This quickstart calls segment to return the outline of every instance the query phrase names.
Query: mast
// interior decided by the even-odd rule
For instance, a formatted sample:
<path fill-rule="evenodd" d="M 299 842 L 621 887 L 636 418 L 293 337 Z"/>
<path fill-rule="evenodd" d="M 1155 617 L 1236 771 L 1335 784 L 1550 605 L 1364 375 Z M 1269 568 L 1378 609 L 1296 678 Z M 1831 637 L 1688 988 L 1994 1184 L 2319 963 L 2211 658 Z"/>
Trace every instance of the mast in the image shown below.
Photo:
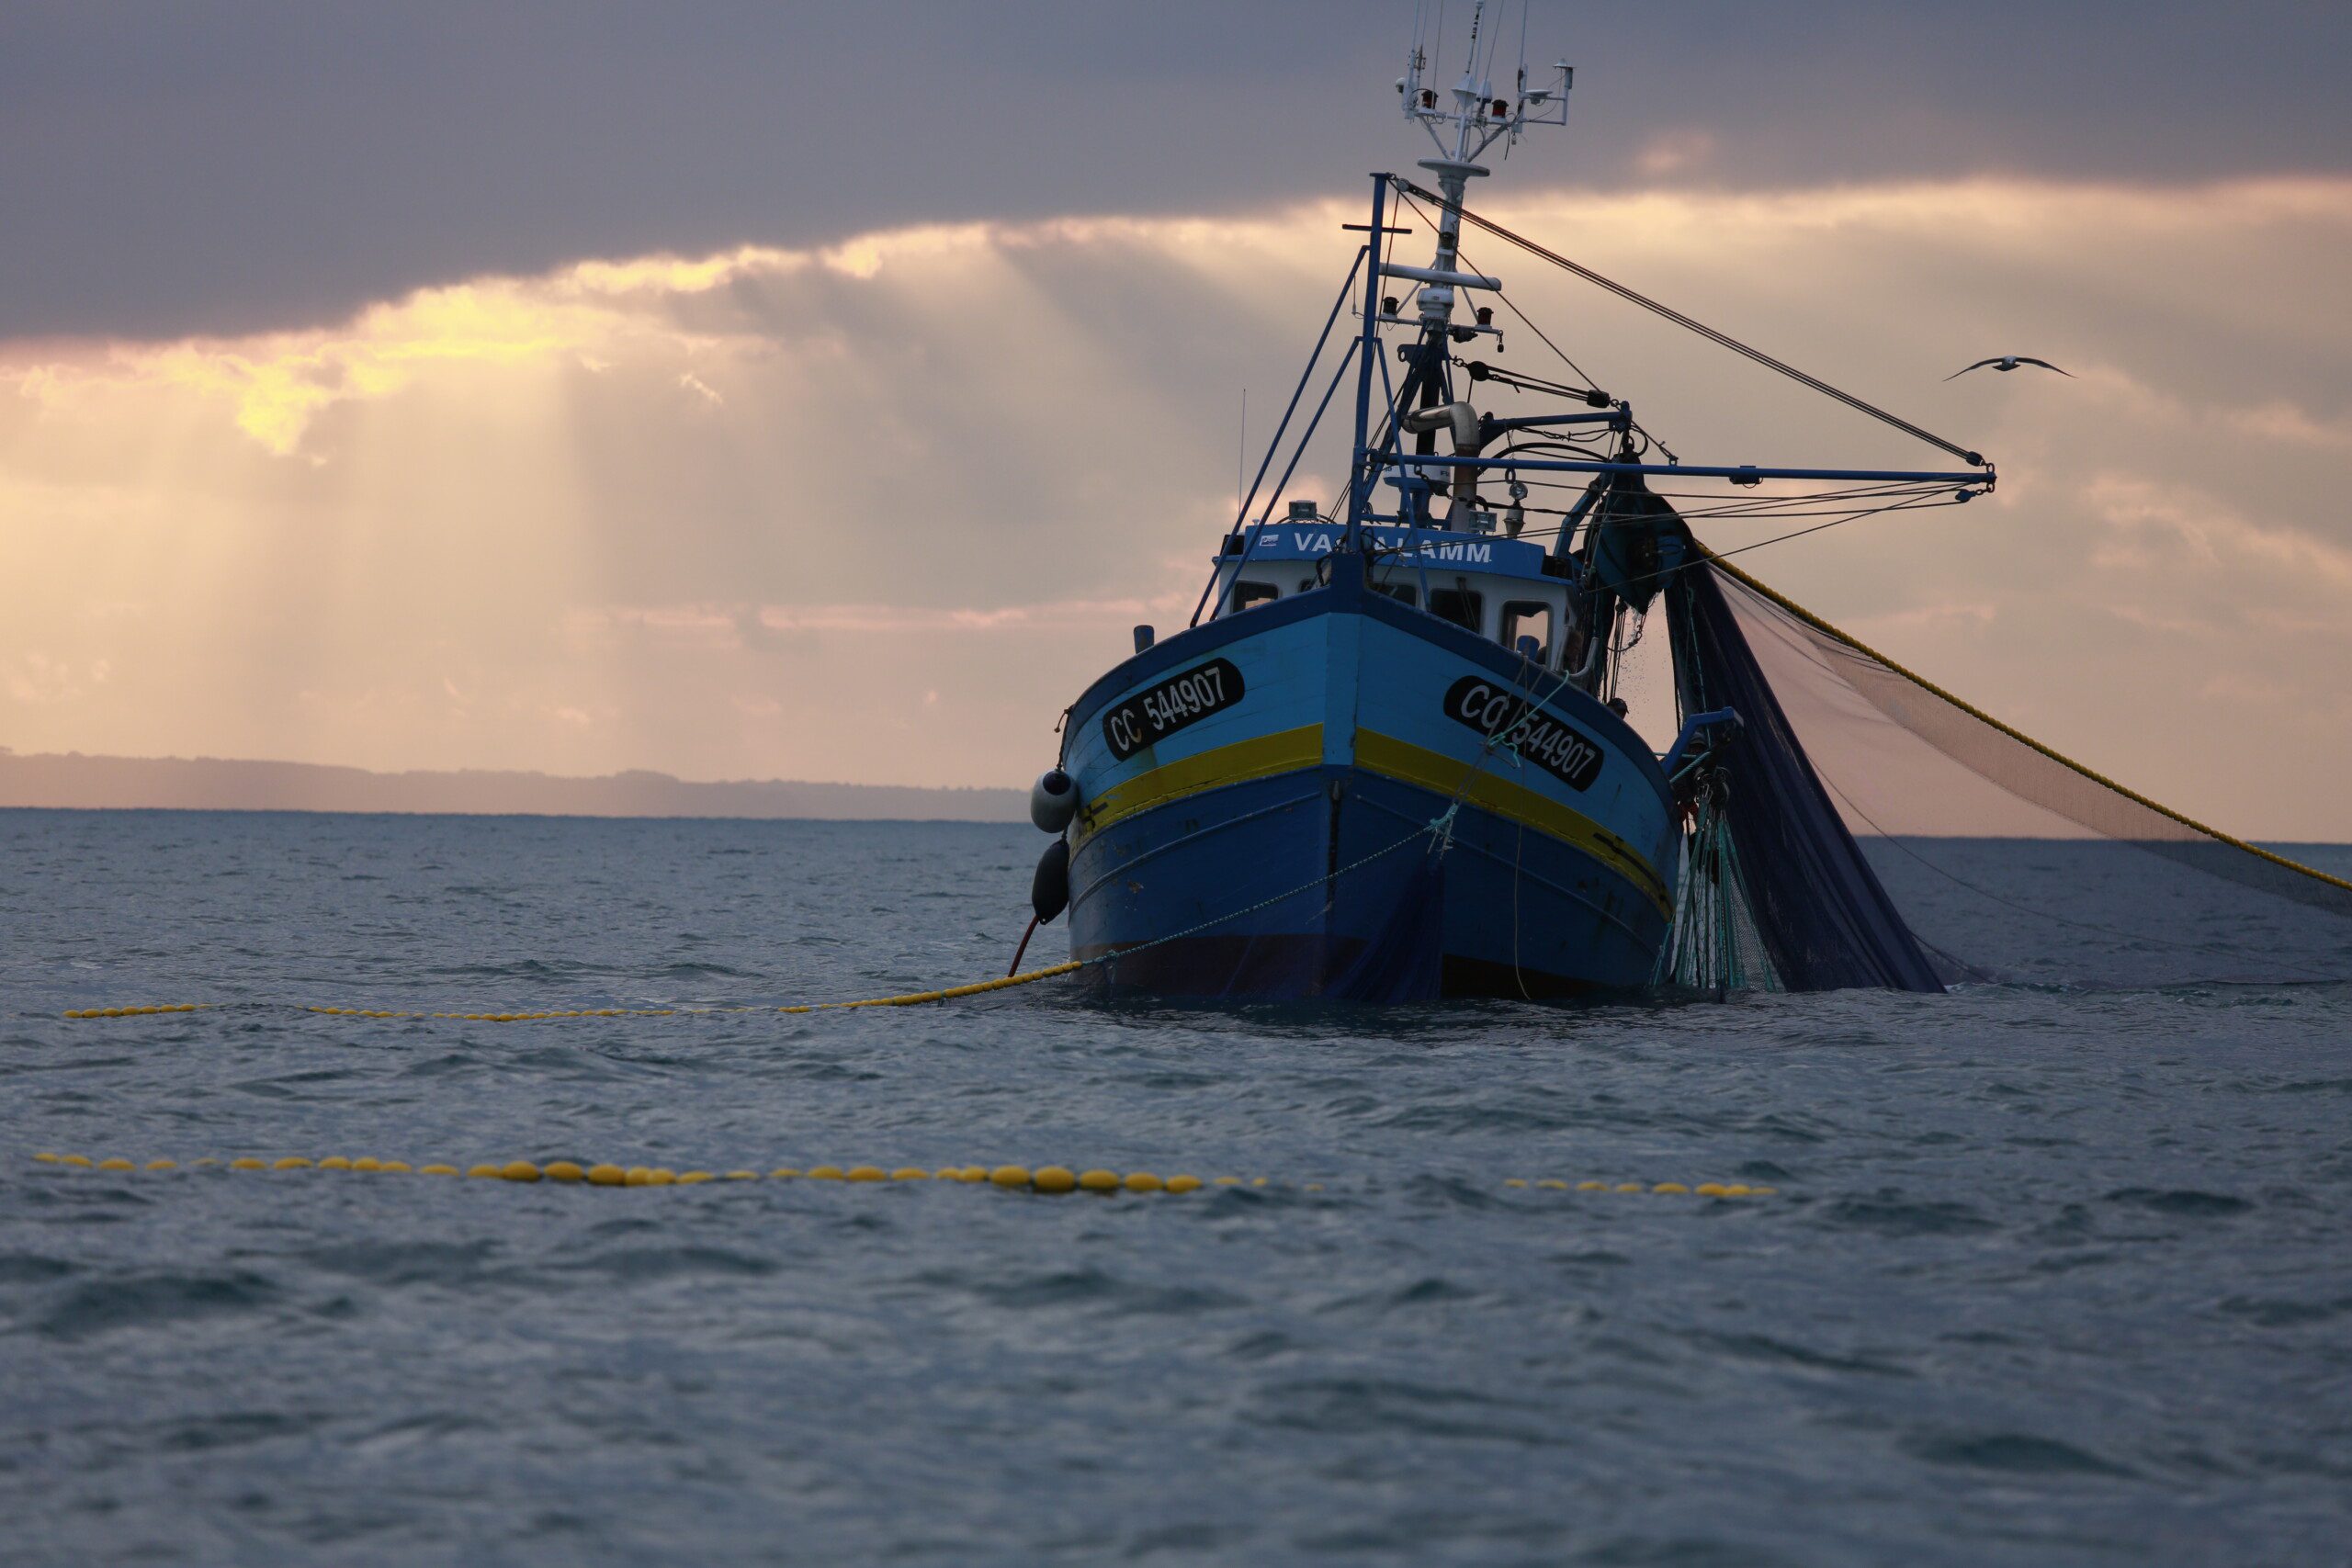
<path fill-rule="evenodd" d="M 1470 342 L 1482 333 L 1499 335 L 1489 309 L 1476 309 L 1472 322 L 1454 323 L 1457 288 L 1499 289 L 1499 280 L 1459 269 L 1460 209 L 1469 180 L 1491 173 L 1476 160 L 1499 139 L 1509 151 L 1530 124 L 1564 124 L 1573 69 L 1557 62 L 1552 85 L 1531 89 L 1523 59 L 1509 99 L 1495 96 L 1491 76 L 1494 44 L 1479 58 L 1486 0 L 1476 0 L 1472 14 L 1467 56 L 1462 74 L 1449 90 L 1423 85 L 1431 63 L 1419 36 L 1408 54 L 1407 72 L 1396 84 L 1406 117 L 1421 124 L 1437 146 L 1438 157 L 1419 159 L 1419 166 L 1435 175 L 1443 201 L 1433 259 L 1426 268 L 1384 264 L 1381 275 L 1419 284 L 1413 316 L 1420 330 L 1418 342 L 1405 352 L 1410 367 L 1398 398 L 1398 417 L 1412 410 L 1417 455 L 1434 455 L 1438 431 L 1449 422 L 1431 412 L 1453 402 L 1447 344 Z M 1476 470 L 1455 469 L 1455 491 L 1458 502 Z M 1392 308 L 1383 319 L 1401 324 L 1405 313 Z"/>
<path fill-rule="evenodd" d="M 1354 442 L 1352 475 L 1346 527 L 1340 548 L 1349 552 L 1358 548 L 1361 530 L 1370 510 L 1379 468 L 1369 447 L 1371 388 L 1381 342 L 1377 331 L 1382 243 L 1389 175 L 1382 172 L 1373 175 L 1373 197 L 1367 243 L 1363 320 L 1358 340 L 1359 359 L 1354 423 Z"/>
<path fill-rule="evenodd" d="M 1442 280 L 1427 278 L 1412 268 L 1385 267 L 1386 274 L 1423 282 L 1417 302 L 1419 318 L 1425 327 L 1444 330 L 1450 325 L 1456 287 L 1495 288 L 1494 281 L 1458 273 L 1459 209 L 1469 179 L 1492 173 L 1476 161 L 1498 139 L 1509 152 L 1530 124 L 1565 125 L 1566 98 L 1573 81 L 1573 70 L 1564 62 L 1555 63 L 1555 81 L 1549 86 L 1531 88 L 1523 61 L 1517 71 L 1512 99 L 1496 97 L 1491 78 L 1492 45 L 1483 64 L 1478 55 L 1486 0 L 1477 0 L 1473 8 L 1467 57 L 1462 76 L 1445 92 L 1423 84 L 1430 62 L 1419 38 L 1408 54 L 1407 73 L 1396 84 L 1406 117 L 1421 124 L 1437 146 L 1439 156 L 1419 160 L 1419 166 L 1435 175 L 1448 207 L 1440 219 L 1437 246 L 1428 272 L 1453 275 Z"/>

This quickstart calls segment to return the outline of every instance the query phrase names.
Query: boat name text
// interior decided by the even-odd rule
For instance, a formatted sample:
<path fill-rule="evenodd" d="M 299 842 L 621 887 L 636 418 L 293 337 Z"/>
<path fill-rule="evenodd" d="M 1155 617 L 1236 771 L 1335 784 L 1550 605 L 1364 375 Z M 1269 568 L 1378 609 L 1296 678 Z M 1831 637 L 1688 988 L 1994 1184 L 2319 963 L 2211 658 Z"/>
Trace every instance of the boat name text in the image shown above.
<path fill-rule="evenodd" d="M 1489 566 L 1493 559 L 1493 544 L 1425 539 L 1410 540 L 1404 530 L 1369 530 L 1377 547 L 1414 554 L 1430 560 Z M 1289 530 L 1293 549 L 1301 557 L 1328 555 L 1334 549 L 1336 535 L 1327 530 Z"/>

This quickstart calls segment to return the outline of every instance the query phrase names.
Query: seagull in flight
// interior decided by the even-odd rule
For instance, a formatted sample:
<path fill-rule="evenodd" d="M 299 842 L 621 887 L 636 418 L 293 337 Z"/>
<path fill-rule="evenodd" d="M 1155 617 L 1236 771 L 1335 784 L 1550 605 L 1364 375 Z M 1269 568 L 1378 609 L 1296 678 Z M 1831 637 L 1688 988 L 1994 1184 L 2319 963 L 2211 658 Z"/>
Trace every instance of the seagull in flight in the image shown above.
<path fill-rule="evenodd" d="M 2016 355 L 2008 355 L 1982 360 L 1944 378 L 1948 380 L 1978 368 L 1992 367 L 2004 373 L 2016 370 L 2022 365 L 2030 365 L 2052 370 L 2071 378 L 2071 374 L 2043 359 Z"/>

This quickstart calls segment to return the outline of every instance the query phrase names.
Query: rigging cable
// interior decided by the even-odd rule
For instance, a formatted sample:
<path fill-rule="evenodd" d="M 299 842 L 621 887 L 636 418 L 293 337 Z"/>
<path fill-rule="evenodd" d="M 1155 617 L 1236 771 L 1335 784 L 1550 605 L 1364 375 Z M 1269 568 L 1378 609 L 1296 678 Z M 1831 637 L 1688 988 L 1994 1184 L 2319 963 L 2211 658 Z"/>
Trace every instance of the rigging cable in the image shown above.
<path fill-rule="evenodd" d="M 1491 291 L 1516 318 L 1550 348 L 1553 353 L 1585 380 L 1587 387 L 1597 390 L 1600 384 L 1546 334 L 1498 288 Z M 1413 209 L 1417 216 L 1434 229 L 1439 225 L 1406 193 L 1417 192 L 1443 205 L 1442 200 L 1407 182 L 1399 180 L 1395 182 L 1406 205 Z M 1455 257 L 1464 271 L 1476 271 L 1475 265 L 1456 243 Z M 1463 217 L 1473 216 L 1464 209 Z"/>
<path fill-rule="evenodd" d="M 1707 551 L 1702 559 L 1716 559 L 1761 548 L 1868 517 L 1893 512 L 1917 509 L 1923 505 L 1957 504 L 1950 502 L 1931 502 L 1922 498 L 1855 513 L 1849 515 L 1725 551 Z M 1697 564 L 1698 560 L 1686 560 L 1678 570 Z"/>
<path fill-rule="evenodd" d="M 1483 230 L 1657 315 L 1871 417 L 1980 468 L 1986 465 L 1984 457 L 1893 414 L 1600 274 L 1498 224 L 1398 176 L 1392 181 L 1401 192 L 1416 193 Z"/>

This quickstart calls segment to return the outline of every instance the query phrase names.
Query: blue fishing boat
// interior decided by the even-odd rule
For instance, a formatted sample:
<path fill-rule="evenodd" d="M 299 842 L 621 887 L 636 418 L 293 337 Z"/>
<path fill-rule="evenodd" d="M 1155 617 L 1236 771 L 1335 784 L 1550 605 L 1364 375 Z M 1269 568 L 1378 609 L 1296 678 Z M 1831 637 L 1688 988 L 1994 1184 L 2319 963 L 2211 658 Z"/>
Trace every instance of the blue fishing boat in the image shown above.
<path fill-rule="evenodd" d="M 1100 984 L 1179 997 L 1397 1000 L 1463 995 L 1538 998 L 1636 989 L 1657 975 L 1675 921 L 1697 761 L 1737 719 L 1728 709 L 1688 710 L 1678 741 L 1661 756 L 1628 723 L 1616 689 L 1628 631 L 1698 547 L 1649 480 L 1662 474 L 1753 487 L 1767 479 L 1984 487 L 1990 470 L 1936 474 L 1682 465 L 1661 455 L 1625 401 L 1567 375 L 1505 372 L 1494 308 L 1503 284 L 1464 265 L 1462 230 L 1464 193 L 1488 147 L 1566 120 L 1569 67 L 1494 91 L 1494 51 L 1474 10 L 1467 66 L 1442 91 L 1419 39 L 1396 86 L 1406 116 L 1435 138 L 1434 189 L 1376 174 L 1361 247 L 1233 528 L 1222 540 L 1193 624 L 1164 637 L 1137 626 L 1134 655 L 1096 678 L 1066 711 L 1059 760 L 1032 793 L 1036 824 L 1055 835 L 1035 879 L 1039 919 L 1069 910 L 1072 953 Z M 1327 503 L 1284 494 L 1326 410 L 1352 379 L 1351 468 L 1344 494 Z M 1426 264 L 1397 259 L 1405 202 L 1436 234 Z M 1355 324 L 1327 380 L 1317 374 L 1340 321 Z M 1536 411 L 1505 415 L 1477 404 L 1509 392 Z"/>
<path fill-rule="evenodd" d="M 1645 743 L 1569 664 L 1570 583 L 1538 545 L 1465 531 L 1358 525 L 1357 537 L 1303 513 L 1297 521 L 1255 526 L 1232 544 L 1218 570 L 1225 612 L 1148 649 L 1097 680 L 1070 709 L 1061 768 L 1079 791 L 1069 867 L 1075 955 L 1136 951 L 1109 971 L 1115 982 L 1173 993 L 1286 997 L 1497 991 L 1533 995 L 1645 982 L 1669 919 L 1677 832 L 1666 773 Z"/>

